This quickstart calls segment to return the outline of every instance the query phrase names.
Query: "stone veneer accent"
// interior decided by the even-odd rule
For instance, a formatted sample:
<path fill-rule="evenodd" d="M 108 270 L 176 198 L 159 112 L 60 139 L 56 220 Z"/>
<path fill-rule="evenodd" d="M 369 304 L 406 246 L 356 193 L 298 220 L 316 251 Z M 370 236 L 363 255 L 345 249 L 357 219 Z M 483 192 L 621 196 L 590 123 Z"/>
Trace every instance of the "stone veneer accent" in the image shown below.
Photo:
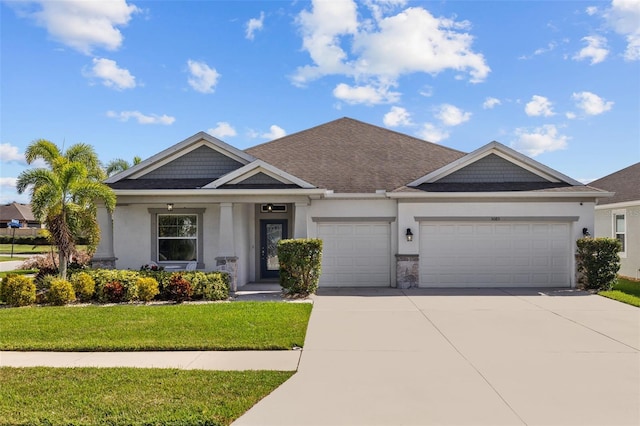
<path fill-rule="evenodd" d="M 216 270 L 223 272 L 229 273 L 229 281 L 230 292 L 235 292 L 237 289 L 237 263 L 238 257 L 232 256 L 224 256 L 220 257 L 216 257 Z"/>
<path fill-rule="evenodd" d="M 396 276 L 397 288 L 404 289 L 418 286 L 419 280 L 419 255 L 415 254 L 408 255 L 404 254 L 396 254 Z"/>
<path fill-rule="evenodd" d="M 115 269 L 116 267 L 115 263 L 117 259 L 116 257 L 93 257 L 90 262 L 92 269 Z"/>

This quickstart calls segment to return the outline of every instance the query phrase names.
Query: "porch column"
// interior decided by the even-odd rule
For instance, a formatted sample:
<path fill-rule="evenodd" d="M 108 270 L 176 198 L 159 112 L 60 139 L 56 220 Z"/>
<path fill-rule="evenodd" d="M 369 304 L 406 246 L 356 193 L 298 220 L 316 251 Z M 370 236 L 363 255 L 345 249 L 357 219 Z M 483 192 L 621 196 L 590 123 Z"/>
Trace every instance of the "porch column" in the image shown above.
<path fill-rule="evenodd" d="M 228 273 L 230 281 L 230 291 L 235 292 L 237 289 L 237 258 L 235 255 L 234 232 L 233 213 L 233 203 L 220 203 L 220 210 L 219 235 L 219 252 L 216 258 L 216 269 Z"/>
<path fill-rule="evenodd" d="M 295 203 L 294 231 L 294 238 L 307 238 L 307 221 L 308 203 Z"/>
<path fill-rule="evenodd" d="M 104 268 L 111 269 L 115 268 L 115 263 L 117 259 L 114 252 L 113 225 L 113 218 L 104 205 L 102 205 L 97 207 L 97 218 L 100 230 L 100 240 L 96 251 L 91 261 L 92 268 Z"/>

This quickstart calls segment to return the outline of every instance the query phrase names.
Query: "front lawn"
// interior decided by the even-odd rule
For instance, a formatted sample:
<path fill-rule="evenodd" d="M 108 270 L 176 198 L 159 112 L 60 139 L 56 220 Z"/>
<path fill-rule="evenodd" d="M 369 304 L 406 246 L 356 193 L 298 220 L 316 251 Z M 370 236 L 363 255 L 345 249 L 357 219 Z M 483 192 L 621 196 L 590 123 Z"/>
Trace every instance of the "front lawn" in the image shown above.
<path fill-rule="evenodd" d="M 606 297 L 625 303 L 638 307 L 640 307 L 640 282 L 622 278 L 618 278 L 617 284 L 613 286 L 613 289 L 609 291 L 602 291 L 597 294 Z"/>
<path fill-rule="evenodd" d="M 303 346 L 312 305 L 306 303 L 256 302 L 226 302 L 222 303 L 163 305 L 141 305 L 42 307 L 10 308 L 0 309 L 0 350 L 28 351 L 32 350 L 55 351 L 140 351 L 173 350 L 288 350 L 295 346 Z"/>
<path fill-rule="evenodd" d="M 155 369 L 109 368 L 6 368 L 0 368 L 0 424 L 7 425 L 228 425 L 289 378 L 294 372 L 260 371 L 219 371 Z"/>

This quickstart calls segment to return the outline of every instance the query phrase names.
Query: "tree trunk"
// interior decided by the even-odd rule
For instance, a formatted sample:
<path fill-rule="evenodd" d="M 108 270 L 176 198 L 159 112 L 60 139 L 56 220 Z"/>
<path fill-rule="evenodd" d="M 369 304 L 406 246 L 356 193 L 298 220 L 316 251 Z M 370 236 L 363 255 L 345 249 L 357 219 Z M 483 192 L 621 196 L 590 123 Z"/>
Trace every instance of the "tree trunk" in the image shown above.
<path fill-rule="evenodd" d="M 64 280 L 68 279 L 67 278 L 67 260 L 66 256 L 61 252 L 63 251 L 59 251 L 59 277 Z"/>

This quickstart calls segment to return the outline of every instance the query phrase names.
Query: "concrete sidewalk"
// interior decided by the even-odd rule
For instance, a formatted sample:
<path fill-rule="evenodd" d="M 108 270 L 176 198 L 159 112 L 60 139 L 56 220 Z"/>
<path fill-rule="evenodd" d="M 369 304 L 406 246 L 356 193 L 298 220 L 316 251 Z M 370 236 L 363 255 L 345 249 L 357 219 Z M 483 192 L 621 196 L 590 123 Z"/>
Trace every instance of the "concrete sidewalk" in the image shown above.
<path fill-rule="evenodd" d="M 21 367 L 47 366 L 52 367 L 116 367 L 196 369 L 211 370 L 264 370 L 293 371 L 297 370 L 301 352 L 297 350 L 289 351 L 183 351 L 161 352 L 24 352 L 0 351 L 0 366 Z"/>
<path fill-rule="evenodd" d="M 498 290 L 447 290 L 345 289 L 330 291 L 322 290 L 314 298 L 314 306 L 298 373 L 238 419 L 233 425 L 566 425 L 640 425 L 640 310 L 605 298 L 577 291 Z"/>

